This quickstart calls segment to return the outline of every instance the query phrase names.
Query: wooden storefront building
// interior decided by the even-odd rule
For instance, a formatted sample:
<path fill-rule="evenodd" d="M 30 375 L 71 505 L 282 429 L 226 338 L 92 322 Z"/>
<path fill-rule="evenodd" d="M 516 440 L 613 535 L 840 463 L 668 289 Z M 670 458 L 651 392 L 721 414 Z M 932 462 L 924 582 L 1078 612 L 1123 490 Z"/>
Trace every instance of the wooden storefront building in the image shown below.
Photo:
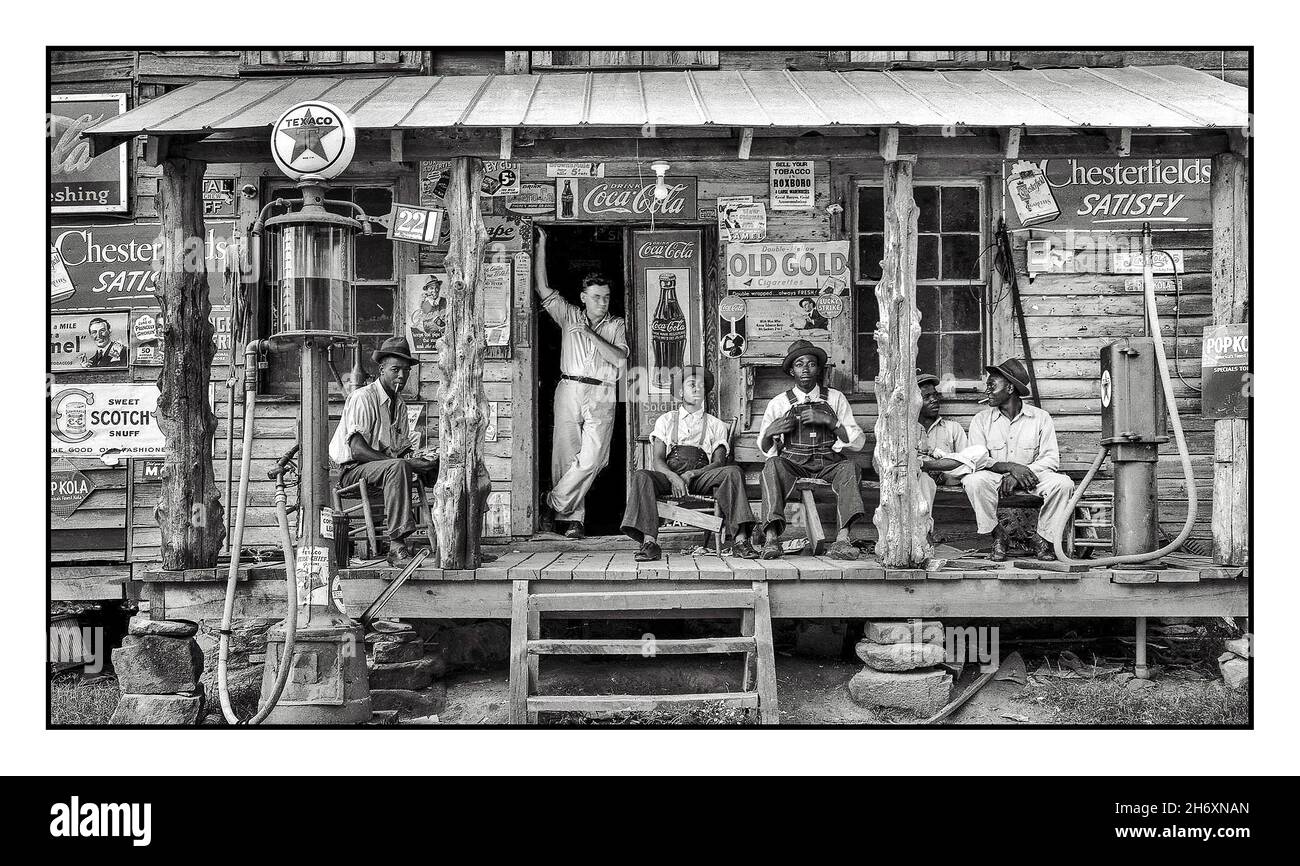
<path fill-rule="evenodd" d="M 1031 353 L 1041 406 L 1055 418 L 1064 470 L 1080 476 L 1100 446 L 1099 350 L 1117 338 L 1144 332 L 1134 230 L 1141 220 L 1020 228 L 1006 190 L 1011 165 L 1045 160 L 1063 174 L 1113 166 L 1177 165 L 1168 193 L 1183 196 L 1187 222 L 1153 223 L 1155 247 L 1172 252 L 1179 279 L 1162 286 L 1159 309 L 1203 506 L 1192 537 L 1217 553 L 1178 570 L 1185 587 L 1160 585 L 1154 573 L 1139 573 L 1120 590 L 1060 583 L 1010 600 L 994 596 L 1001 579 L 958 594 L 954 583 L 885 584 L 871 602 L 878 613 L 991 615 L 1245 614 L 1247 421 L 1204 419 L 1198 392 L 1204 327 L 1247 321 L 1248 113 L 1246 52 L 1046 55 L 1015 52 L 740 52 L 403 52 L 337 52 L 137 53 L 121 61 L 133 111 L 94 125 L 87 136 L 97 155 L 122 147 L 133 153 L 129 211 L 116 220 L 156 224 L 153 196 L 167 174 L 203 173 L 225 197 L 207 225 L 228 225 L 232 249 L 242 246 L 261 207 L 290 185 L 271 162 L 267 130 L 288 107 L 311 98 L 328 102 L 348 113 L 360 134 L 353 164 L 331 189 L 376 216 L 396 202 L 440 207 L 442 171 L 459 158 L 517 165 L 519 195 L 482 195 L 491 278 L 479 285 L 489 341 L 481 376 L 494 423 L 483 449 L 492 484 L 485 542 L 533 538 L 549 474 L 550 396 L 558 376 L 558 331 L 539 309 L 530 276 L 535 224 L 548 228 L 551 285 L 575 297 L 581 273 L 601 269 L 614 281 L 613 310 L 627 318 L 632 367 L 648 365 L 653 309 L 646 269 L 667 267 L 650 242 L 667 239 L 686 248 L 688 355 L 717 371 L 710 412 L 740 421 L 735 453 L 757 500 L 757 428 L 768 401 L 786 387 L 778 365 L 790 340 L 807 337 L 826 349 L 832 366 L 828 384 L 847 393 L 869 442 L 860 455 L 870 513 L 890 480 L 879 477 L 878 416 L 904 417 L 906 404 L 880 410 L 877 375 L 889 386 L 898 370 L 881 370 L 877 349 L 882 271 L 892 233 L 915 234 L 915 250 L 894 277 L 921 314 L 915 365 L 944 379 L 946 415 L 966 425 L 977 409 L 983 365 Z M 442 273 L 448 241 L 428 248 L 375 237 L 359 241 L 353 319 L 363 365 L 384 335 L 407 334 L 422 291 Z M 589 561 L 527 552 L 479 569 L 487 589 L 450 583 L 464 573 L 432 569 L 407 597 L 407 616 L 509 616 L 510 579 L 596 577 Z M 111 559 L 139 583 L 164 560 L 156 507 L 163 490 L 137 458 L 113 469 L 75 527 L 106 521 L 125 534 Z M 246 547 L 279 548 L 268 468 L 296 441 L 296 363 L 286 377 L 268 376 L 259 400 Z M 621 414 L 611 463 L 593 491 L 588 534 L 615 534 L 628 472 L 643 465 L 655 410 L 629 403 Z M 864 597 L 847 591 L 847 579 L 893 576 L 865 564 L 853 573 L 788 561 L 779 577 L 826 580 L 813 594 L 773 587 L 774 613 L 807 616 L 862 615 Z M 271 333 L 271 297 L 258 269 L 241 284 L 211 278 L 213 305 L 230 304 L 223 290 L 247 295 L 251 339 Z M 1158 468 L 1161 528 L 1173 537 L 1186 514 L 1182 474 L 1173 444 L 1162 447 Z M 430 352 L 408 388 L 426 435 L 437 431 L 440 368 Z M 210 372 L 214 473 L 224 496 L 227 429 L 226 368 Z M 213 582 L 156 614 L 194 618 L 219 609 L 222 584 Z M 651 579 L 722 580 L 730 564 L 669 561 Z M 941 531 L 973 528 L 965 498 L 941 498 L 935 515 Z M 1021 315 L 1015 313 L 1009 268 L 997 267 L 997 227 L 1007 218 Z M 752 222 L 723 229 L 719 205 L 762 207 L 762 238 Z M 657 160 L 668 162 L 669 200 L 653 218 L 647 206 Z M 349 580 L 349 601 L 364 605 L 384 584 L 375 570 Z M 773 261 L 811 262 L 784 283 L 765 266 Z M 728 296 L 745 298 L 746 317 L 734 323 L 718 313 Z M 153 382 L 160 368 L 129 364 L 119 381 Z M 729 358 L 720 345 L 740 327 L 744 353 Z M 1148 212 L 1111 195 L 1115 218 Z M 62 58 L 70 77 L 82 73 L 96 58 Z M 180 582 L 159 579 L 151 597 L 161 602 Z M 807 316 L 801 298 L 831 296 Z M 910 229 L 906 209 L 887 209 L 906 197 L 915 202 Z M 342 391 L 332 385 L 331 419 L 342 409 Z M 351 354 L 333 361 L 343 375 L 358 361 Z M 255 582 L 275 597 L 278 577 Z"/>

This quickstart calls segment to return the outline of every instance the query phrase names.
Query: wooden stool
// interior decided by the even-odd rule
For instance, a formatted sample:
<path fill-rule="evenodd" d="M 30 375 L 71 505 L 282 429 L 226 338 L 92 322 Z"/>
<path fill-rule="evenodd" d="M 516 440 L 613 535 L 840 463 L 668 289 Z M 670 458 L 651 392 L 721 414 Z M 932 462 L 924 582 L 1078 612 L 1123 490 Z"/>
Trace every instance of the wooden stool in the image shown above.
<path fill-rule="evenodd" d="M 800 495 L 805 524 L 809 537 L 812 555 L 824 554 L 826 536 L 817 509 L 815 495 L 818 491 L 834 493 L 831 483 L 823 480 L 814 478 L 803 478 L 796 481 L 793 489 Z"/>

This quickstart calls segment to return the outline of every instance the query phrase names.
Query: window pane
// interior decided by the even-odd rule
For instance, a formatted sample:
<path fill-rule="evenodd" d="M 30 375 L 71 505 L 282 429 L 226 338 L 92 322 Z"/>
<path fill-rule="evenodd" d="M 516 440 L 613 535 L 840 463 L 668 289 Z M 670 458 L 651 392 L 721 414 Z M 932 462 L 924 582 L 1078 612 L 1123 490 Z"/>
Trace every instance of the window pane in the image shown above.
<path fill-rule="evenodd" d="M 376 233 L 369 236 L 360 235 L 356 236 L 356 272 L 358 280 L 390 280 L 394 279 L 393 264 L 393 243 L 382 234 Z"/>
<path fill-rule="evenodd" d="M 375 188 L 359 188 L 355 190 L 354 200 L 365 212 L 369 216 L 374 217 L 386 215 L 390 212 L 392 203 L 392 194 L 389 188 Z"/>
<path fill-rule="evenodd" d="M 386 287 L 370 287 L 358 286 L 355 291 L 355 329 L 358 334 L 379 334 L 392 336 L 394 327 L 393 306 L 394 289 Z"/>
<path fill-rule="evenodd" d="M 937 287 L 931 286 L 917 286 L 917 306 L 921 316 L 921 327 L 923 331 L 935 332 L 940 330 L 941 322 L 939 304 L 939 291 Z"/>
<path fill-rule="evenodd" d="M 979 190 L 975 187 L 947 187 L 942 189 L 942 232 L 979 232 Z"/>
<path fill-rule="evenodd" d="M 944 331 L 979 331 L 981 325 L 979 295 L 982 286 L 966 287 L 944 287 Z"/>
<path fill-rule="evenodd" d="M 859 335 L 857 339 L 857 376 L 860 380 L 869 381 L 875 378 L 879 370 L 879 361 L 876 343 L 872 334 L 868 333 Z"/>
<path fill-rule="evenodd" d="M 864 235 L 859 237 L 859 269 L 858 280 L 865 280 L 878 281 L 881 277 L 881 268 L 880 263 L 883 256 L 883 235 Z"/>
<path fill-rule="evenodd" d="M 883 189 L 879 187 L 860 187 L 858 191 L 858 232 L 883 232 Z"/>
<path fill-rule="evenodd" d="M 920 372 L 936 373 L 942 377 L 942 373 L 938 364 L 938 345 L 939 337 L 933 334 L 923 334 L 918 338 L 917 355 L 917 367 Z"/>
<path fill-rule="evenodd" d="M 856 331 L 869 333 L 874 331 L 879 320 L 879 305 L 874 293 L 874 287 L 860 289 L 857 296 L 856 310 L 857 320 Z"/>
<path fill-rule="evenodd" d="M 981 338 L 979 334 L 957 334 L 944 337 L 945 370 L 958 379 L 977 380 L 981 378 L 982 367 L 981 358 Z"/>
<path fill-rule="evenodd" d="M 964 279 L 978 279 L 980 275 L 979 262 L 978 258 L 980 250 L 978 235 L 944 235 L 942 244 L 943 248 L 943 258 L 942 277 L 947 280 Z"/>
<path fill-rule="evenodd" d="M 919 209 L 918 226 L 919 231 L 938 231 L 940 223 L 939 216 L 939 188 L 931 186 L 924 187 L 916 186 L 913 190 L 913 197 Z"/>
<path fill-rule="evenodd" d="M 939 266 L 939 239 L 937 235 L 920 235 L 918 241 L 917 264 L 917 280 L 937 279 L 940 277 Z"/>

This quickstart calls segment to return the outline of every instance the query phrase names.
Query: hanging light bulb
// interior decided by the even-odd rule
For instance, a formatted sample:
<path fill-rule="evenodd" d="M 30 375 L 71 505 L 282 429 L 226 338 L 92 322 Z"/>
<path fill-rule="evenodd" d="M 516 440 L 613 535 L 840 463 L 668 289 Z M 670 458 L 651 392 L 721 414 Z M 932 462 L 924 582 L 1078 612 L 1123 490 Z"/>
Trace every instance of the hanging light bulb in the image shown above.
<path fill-rule="evenodd" d="M 652 163 L 651 168 L 656 173 L 656 182 L 654 190 L 654 196 L 656 200 L 663 201 L 669 197 L 669 191 L 666 183 L 665 176 L 670 167 L 669 163 L 659 160 Z"/>

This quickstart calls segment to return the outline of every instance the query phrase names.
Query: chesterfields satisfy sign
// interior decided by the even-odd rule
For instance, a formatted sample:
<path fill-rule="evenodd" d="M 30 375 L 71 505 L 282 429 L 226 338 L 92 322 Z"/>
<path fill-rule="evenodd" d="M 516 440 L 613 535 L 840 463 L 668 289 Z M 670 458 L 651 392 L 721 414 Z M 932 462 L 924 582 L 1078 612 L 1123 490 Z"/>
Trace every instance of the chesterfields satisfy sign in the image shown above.
<path fill-rule="evenodd" d="M 1028 161 L 1043 171 L 1047 181 L 1044 193 L 1050 193 L 1060 214 L 1053 218 L 1029 223 L 1050 230 L 1133 231 L 1146 221 L 1154 227 L 1208 227 L 1211 222 L 1211 160 L 1170 158 L 1124 159 L 1053 158 Z M 1013 206 L 1019 180 L 1011 162 L 1005 165 L 1008 186 L 1007 221 L 1012 228 L 1025 228 L 1019 208 Z"/>
<path fill-rule="evenodd" d="M 625 178 L 596 178 L 577 177 L 556 179 L 557 219 L 605 222 L 647 222 L 653 214 L 657 219 L 694 221 L 698 218 L 697 179 L 693 177 L 669 177 L 665 179 L 668 196 L 661 200 L 654 198 L 655 179 Z"/>
<path fill-rule="evenodd" d="M 51 243 L 60 255 L 74 289 L 73 293 L 50 304 L 55 309 L 118 308 L 156 305 L 157 273 L 154 259 L 161 243 L 159 223 L 131 223 L 118 225 L 56 226 L 51 229 Z M 224 272 L 228 256 L 235 255 L 233 243 L 233 223 L 207 223 L 202 243 L 208 282 L 213 303 L 225 303 Z"/>

